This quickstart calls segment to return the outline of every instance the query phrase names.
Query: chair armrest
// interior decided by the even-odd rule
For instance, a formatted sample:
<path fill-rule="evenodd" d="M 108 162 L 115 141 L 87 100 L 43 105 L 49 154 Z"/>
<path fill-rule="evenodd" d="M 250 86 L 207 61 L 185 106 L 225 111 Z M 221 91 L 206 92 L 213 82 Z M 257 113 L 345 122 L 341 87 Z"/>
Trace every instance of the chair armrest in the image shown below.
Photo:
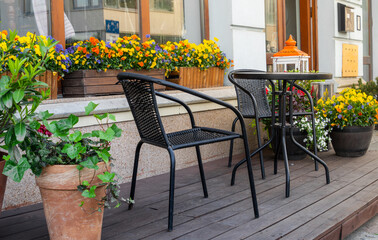
<path fill-rule="evenodd" d="M 195 127 L 195 122 L 193 114 L 189 106 L 179 99 L 178 98 L 167 95 L 160 92 L 155 92 L 156 95 L 163 98 L 168 99 L 168 100 L 176 102 L 183 106 L 185 108 L 189 115 L 191 123 L 193 128 Z"/>

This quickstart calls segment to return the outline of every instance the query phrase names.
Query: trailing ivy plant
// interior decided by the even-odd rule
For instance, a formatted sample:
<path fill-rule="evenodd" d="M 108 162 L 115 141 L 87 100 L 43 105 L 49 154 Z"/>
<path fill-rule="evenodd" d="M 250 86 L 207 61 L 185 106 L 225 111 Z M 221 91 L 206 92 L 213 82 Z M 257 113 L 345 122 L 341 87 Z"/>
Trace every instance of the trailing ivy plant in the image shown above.
<path fill-rule="evenodd" d="M 110 164 L 111 156 L 110 151 L 111 141 L 121 136 L 122 130 L 114 124 L 109 124 L 109 120 L 115 121 L 114 115 L 106 113 L 101 115 L 93 114 L 100 126 L 100 130 L 84 133 L 78 130 L 73 130 L 74 126 L 78 123 L 78 117 L 72 114 L 67 118 L 56 121 L 48 122 L 48 119 L 53 115 L 46 111 L 38 114 L 36 118 L 31 120 L 27 127 L 26 135 L 24 141 L 18 145 L 23 153 L 18 163 L 12 160 L 8 160 L 5 167 L 4 173 L 18 183 L 22 179 L 25 171 L 29 168 L 38 177 L 41 173 L 43 168 L 50 165 L 76 165 L 79 172 L 78 178 L 80 178 L 80 171 L 85 168 L 98 170 L 98 162 L 105 162 L 106 166 Z M 123 199 L 119 197 L 119 186 L 116 173 L 112 172 L 106 167 L 107 172 L 97 172 L 94 177 L 101 179 L 101 184 L 97 186 L 89 182 L 78 179 L 80 183 L 77 187 L 83 197 L 96 199 L 100 202 L 98 203 L 100 212 L 103 207 L 110 207 L 110 203 L 115 202 L 115 207 L 118 207 Z M 107 195 L 103 198 L 98 200 L 96 197 L 95 191 L 97 187 L 106 185 Z M 87 116 L 99 105 L 91 102 L 85 109 Z M 81 207 L 84 201 L 80 203 Z"/>

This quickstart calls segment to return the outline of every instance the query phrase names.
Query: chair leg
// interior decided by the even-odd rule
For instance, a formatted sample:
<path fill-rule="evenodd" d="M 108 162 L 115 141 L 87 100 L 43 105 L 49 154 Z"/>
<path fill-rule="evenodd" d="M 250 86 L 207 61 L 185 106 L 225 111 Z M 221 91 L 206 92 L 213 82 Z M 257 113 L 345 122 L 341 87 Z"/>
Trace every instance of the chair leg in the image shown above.
<path fill-rule="evenodd" d="M 143 143 L 144 142 L 140 141 L 137 146 L 136 149 L 134 161 L 134 165 L 133 170 L 132 180 L 130 192 L 130 197 L 133 201 L 134 199 L 135 191 L 137 175 L 138 167 L 139 158 L 141 147 Z M 133 203 L 130 203 L 128 208 L 130 211 L 133 207 Z"/>
<path fill-rule="evenodd" d="M 228 167 L 231 167 L 232 163 L 232 159 L 233 147 L 234 140 L 233 138 L 230 142 L 230 147 L 229 156 Z M 230 131 L 234 132 L 235 131 L 235 127 L 238 120 L 238 118 L 236 117 L 233 122 L 232 125 L 232 130 Z"/>
<path fill-rule="evenodd" d="M 312 112 L 311 116 L 312 120 L 313 136 L 314 152 L 315 155 L 317 156 L 316 138 L 315 120 L 315 116 L 312 108 Z M 315 166 L 315 171 L 318 171 L 319 167 L 318 168 L 318 163 L 314 158 Z"/>
<path fill-rule="evenodd" d="M 261 137 L 260 133 L 259 118 L 257 118 L 255 119 L 256 123 L 256 128 L 258 144 L 258 148 L 262 147 L 261 146 Z M 265 171 L 263 157 L 263 151 L 260 151 L 259 154 L 260 159 L 260 163 L 262 179 L 265 179 Z"/>
<path fill-rule="evenodd" d="M 174 197 L 175 179 L 175 156 L 172 148 L 169 147 L 168 149 L 170 157 L 170 163 L 171 161 L 170 168 L 170 178 L 169 197 L 169 204 L 168 223 L 168 231 L 172 231 L 173 227 L 173 220 L 174 202 Z"/>
<path fill-rule="evenodd" d="M 248 141 L 245 135 L 244 138 L 243 137 L 244 142 L 244 146 L 248 172 L 250 187 L 252 197 L 252 201 L 253 205 L 255 218 L 259 218 L 258 204 L 257 201 L 256 192 L 253 175 L 251 160 L 249 151 L 248 142 Z M 243 133 L 245 134 L 245 132 Z"/>
<path fill-rule="evenodd" d="M 281 149 L 281 144 L 279 136 L 276 136 L 276 146 L 273 147 L 276 147 L 274 161 L 274 174 L 277 174 L 278 162 L 278 156 L 279 152 Z M 275 130 L 276 129 L 272 130 L 275 131 Z"/>
<path fill-rule="evenodd" d="M 200 147 L 198 146 L 196 146 L 196 151 L 198 163 L 201 179 L 203 189 L 204 197 L 206 198 L 208 197 L 208 193 L 206 183 L 206 181 L 203 168 L 202 160 L 200 151 Z"/>

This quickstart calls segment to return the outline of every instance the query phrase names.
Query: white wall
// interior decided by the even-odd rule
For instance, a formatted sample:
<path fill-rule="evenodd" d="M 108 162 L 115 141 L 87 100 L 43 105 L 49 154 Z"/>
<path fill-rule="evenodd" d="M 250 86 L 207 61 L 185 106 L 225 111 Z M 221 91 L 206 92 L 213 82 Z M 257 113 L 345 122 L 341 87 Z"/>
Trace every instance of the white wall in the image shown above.
<path fill-rule="evenodd" d="M 234 59 L 234 69 L 248 68 L 262 70 L 266 70 L 265 36 L 264 27 L 265 29 L 265 21 L 264 0 L 256 0 L 252 1 L 248 0 L 209 0 L 210 38 L 219 37 L 219 44 L 228 57 Z M 225 85 L 230 85 L 229 81 L 225 78 Z"/>
<path fill-rule="evenodd" d="M 363 31 L 357 31 L 357 26 L 356 21 L 357 15 L 361 16 L 361 22 L 362 20 L 362 0 L 318 0 L 318 38 L 319 60 L 319 70 L 322 72 L 328 72 L 333 73 L 336 81 L 340 87 L 345 87 L 357 82 L 359 77 L 363 77 L 363 46 L 362 42 L 363 36 Z M 342 77 L 342 44 L 352 44 L 358 46 L 358 77 L 346 78 Z M 354 32 L 343 33 L 338 31 L 338 13 L 337 6 L 338 2 L 344 4 L 350 7 L 354 8 Z"/>
<path fill-rule="evenodd" d="M 378 78 L 378 13 L 375 11 L 374 10 L 378 9 L 378 1 L 374 0 L 372 2 L 372 23 L 373 21 L 372 30 L 372 51 L 373 57 L 372 55 L 373 63 L 373 78 L 374 80 L 377 76 Z"/>

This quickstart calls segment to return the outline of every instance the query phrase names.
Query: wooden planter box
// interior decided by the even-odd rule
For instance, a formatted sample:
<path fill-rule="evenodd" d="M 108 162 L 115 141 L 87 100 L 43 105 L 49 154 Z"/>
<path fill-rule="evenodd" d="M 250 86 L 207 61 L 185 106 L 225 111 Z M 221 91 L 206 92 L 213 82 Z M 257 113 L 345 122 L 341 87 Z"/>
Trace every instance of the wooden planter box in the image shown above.
<path fill-rule="evenodd" d="M 122 94 L 124 93 L 123 89 L 121 85 L 116 85 L 117 81 L 117 75 L 122 72 L 129 72 L 142 74 L 146 75 L 160 79 L 165 79 L 165 70 L 161 69 L 154 69 L 150 70 L 143 70 L 139 71 L 133 70 L 111 70 L 99 72 L 95 70 L 84 70 L 76 71 L 72 73 L 66 75 L 62 81 L 62 91 L 64 97 L 85 97 L 90 96 L 113 95 Z M 155 88 L 159 90 L 165 89 L 165 87 L 160 85 L 156 85 Z"/>
<path fill-rule="evenodd" d="M 224 74 L 224 70 L 216 67 L 212 67 L 206 70 L 201 70 L 196 67 L 180 67 L 179 72 L 171 73 L 169 78 L 167 80 L 186 87 L 194 89 L 197 88 L 203 88 L 216 87 L 223 86 Z"/>
<path fill-rule="evenodd" d="M 50 94 L 51 92 L 49 99 L 57 99 L 58 89 L 58 74 L 53 74 L 53 72 L 48 70 L 42 75 L 36 77 L 36 80 L 41 81 L 49 85 L 50 89 Z M 6 75 L 10 76 L 11 75 L 10 72 L 0 73 L 0 79 L 1 77 L 1 76 Z M 45 91 L 48 89 L 46 88 L 40 88 L 39 91 Z"/>

